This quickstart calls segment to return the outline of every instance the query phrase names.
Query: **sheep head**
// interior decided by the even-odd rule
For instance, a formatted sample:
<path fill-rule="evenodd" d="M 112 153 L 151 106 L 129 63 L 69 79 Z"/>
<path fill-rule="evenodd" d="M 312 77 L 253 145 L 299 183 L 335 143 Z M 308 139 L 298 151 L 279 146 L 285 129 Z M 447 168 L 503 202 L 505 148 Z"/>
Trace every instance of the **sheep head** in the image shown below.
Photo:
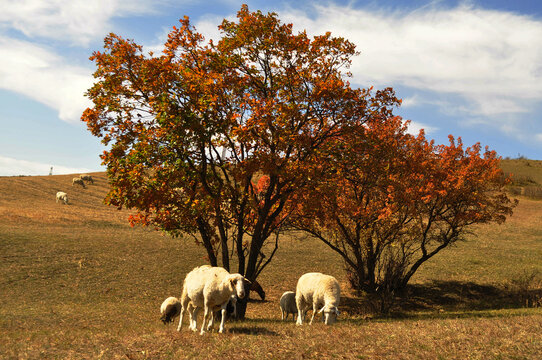
<path fill-rule="evenodd" d="M 161 321 L 165 324 L 167 324 L 173 321 L 173 319 L 168 315 L 170 314 L 163 314 L 160 318 Z"/>
<path fill-rule="evenodd" d="M 336 322 L 337 318 L 337 317 L 340 313 L 340 312 L 336 306 L 325 306 L 317 313 L 324 313 L 324 322 L 326 325 L 330 325 Z"/>
<path fill-rule="evenodd" d="M 233 274 L 228 277 L 229 282 L 235 295 L 239 298 L 244 298 L 245 296 L 245 281 L 249 282 L 248 281 L 248 280 L 241 275 L 239 274 Z"/>

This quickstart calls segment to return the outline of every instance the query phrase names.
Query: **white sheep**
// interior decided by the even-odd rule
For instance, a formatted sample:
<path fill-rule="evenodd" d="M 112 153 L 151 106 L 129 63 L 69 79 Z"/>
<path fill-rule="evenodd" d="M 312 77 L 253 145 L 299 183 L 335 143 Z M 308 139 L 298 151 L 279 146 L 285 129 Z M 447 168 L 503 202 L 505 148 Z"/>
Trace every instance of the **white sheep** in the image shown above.
<path fill-rule="evenodd" d="M 340 286 L 338 282 L 334 277 L 320 273 L 308 273 L 301 276 L 298 281 L 296 289 L 296 303 L 298 310 L 297 325 L 302 325 L 306 312 L 312 307 L 313 312 L 311 320 L 309 324 L 312 324 L 316 313 L 324 313 L 324 321 L 326 325 L 333 324 L 340 313 L 338 309 L 340 298 Z"/>
<path fill-rule="evenodd" d="M 75 184 L 81 185 L 84 188 L 86 188 L 84 181 L 80 178 L 73 178 L 72 181 L 72 187 Z"/>
<path fill-rule="evenodd" d="M 296 305 L 295 292 L 291 291 L 288 291 L 284 292 L 280 299 L 280 306 L 281 310 L 282 320 L 287 320 L 288 316 L 291 312 L 293 320 L 295 321 L 295 314 L 296 316 L 298 310 Z"/>
<path fill-rule="evenodd" d="M 160 320 L 165 324 L 173 322 L 174 318 L 180 314 L 181 310 L 181 304 L 179 300 L 175 297 L 168 297 L 162 304 L 160 308 L 161 316 Z"/>
<path fill-rule="evenodd" d="M 94 181 L 91 175 L 85 174 L 81 175 L 80 174 L 80 179 L 84 181 L 88 181 L 89 183 L 94 184 Z"/>
<path fill-rule="evenodd" d="M 223 268 L 204 265 L 194 269 L 185 277 L 181 299 L 181 313 L 177 330 L 181 330 L 184 311 L 188 310 L 190 317 L 190 327 L 193 331 L 197 331 L 197 316 L 199 309 L 204 308 L 204 313 L 203 322 L 201 328 L 200 334 L 205 333 L 206 325 L 208 322 L 207 331 L 212 329 L 214 317 L 212 312 L 220 310 L 222 316 L 219 331 L 221 334 L 224 330 L 224 323 L 226 315 L 226 308 L 233 294 L 242 299 L 245 295 L 245 291 L 244 284 L 246 280 L 241 274 L 231 274 Z"/>
<path fill-rule="evenodd" d="M 56 202 L 62 201 L 64 204 L 68 205 L 68 197 L 67 193 L 60 191 L 56 193 Z"/>
<path fill-rule="evenodd" d="M 183 285 L 182 293 L 180 298 L 181 304 L 181 310 L 178 328 L 177 327 L 177 331 L 180 331 L 182 324 L 184 312 L 188 311 L 190 318 L 189 320 L 190 324 L 189 328 L 194 331 L 197 330 L 195 317 L 197 316 L 199 309 L 194 307 L 188 295 L 188 287 L 191 286 L 191 294 L 202 294 L 205 283 L 198 280 L 203 277 L 202 273 L 212 267 L 209 265 L 203 265 L 195 268 L 186 275 Z"/>

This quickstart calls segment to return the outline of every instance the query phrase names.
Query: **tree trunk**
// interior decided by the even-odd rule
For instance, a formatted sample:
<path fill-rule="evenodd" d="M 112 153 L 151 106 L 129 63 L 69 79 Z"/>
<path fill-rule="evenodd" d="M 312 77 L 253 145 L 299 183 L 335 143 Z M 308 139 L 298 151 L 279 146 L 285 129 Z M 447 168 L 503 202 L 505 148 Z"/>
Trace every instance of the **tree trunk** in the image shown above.
<path fill-rule="evenodd" d="M 245 319 L 245 316 L 248 303 L 248 300 L 250 296 L 250 287 L 247 286 L 245 290 L 245 297 L 242 299 L 238 299 L 236 306 L 237 315 L 237 319 L 241 320 Z"/>
<path fill-rule="evenodd" d="M 197 218 L 198 230 L 199 230 L 202 240 L 203 244 L 207 252 L 209 260 L 211 266 L 218 266 L 216 257 L 213 246 L 212 245 L 212 240 L 208 233 L 205 221 L 201 218 Z"/>

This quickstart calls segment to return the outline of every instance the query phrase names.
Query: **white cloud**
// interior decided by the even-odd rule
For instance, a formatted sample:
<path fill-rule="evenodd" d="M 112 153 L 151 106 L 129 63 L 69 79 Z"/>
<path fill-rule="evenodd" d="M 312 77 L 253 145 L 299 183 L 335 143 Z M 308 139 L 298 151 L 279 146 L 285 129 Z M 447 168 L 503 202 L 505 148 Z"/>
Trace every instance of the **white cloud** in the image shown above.
<path fill-rule="evenodd" d="M 335 36 L 342 36 L 354 42 L 362 54 L 354 59 L 351 69 L 355 81 L 365 86 L 374 85 L 378 87 L 399 85 L 419 90 L 453 95 L 461 97 L 469 114 L 487 116 L 506 114 L 520 114 L 541 101 L 542 92 L 542 21 L 526 16 L 501 11 L 480 9 L 465 4 L 449 9 L 432 6 L 412 12 L 387 12 L 375 9 L 358 9 L 336 5 L 314 6 L 315 19 L 308 18 L 306 14 L 290 10 L 280 15 L 285 22 L 292 22 L 299 31 L 305 27 L 310 34 L 320 34 L 328 30 Z"/>
<path fill-rule="evenodd" d="M 0 37 L 0 52 L 2 56 L 0 60 L 0 88 L 20 93 L 29 97 L 58 111 L 60 119 L 70 122 L 78 122 L 83 110 L 91 104 L 83 95 L 86 90 L 91 87 L 93 80 L 91 69 L 70 65 L 64 59 L 47 49 L 28 42 L 4 38 Z"/>
<path fill-rule="evenodd" d="M 407 133 L 414 135 L 418 135 L 419 131 L 423 129 L 426 135 L 433 133 L 438 130 L 438 128 L 423 123 L 411 121 L 408 126 Z"/>
<path fill-rule="evenodd" d="M 404 98 L 402 100 L 401 107 L 405 108 L 419 106 L 420 104 L 420 99 L 418 95 L 415 95 L 410 97 Z"/>
<path fill-rule="evenodd" d="M 0 26 L 16 29 L 30 38 L 46 38 L 67 41 L 81 45 L 86 45 L 95 38 L 102 38 L 104 34 L 110 31 L 111 27 L 110 20 L 114 17 L 118 17 L 156 13 L 160 6 L 170 1 L 128 0 L 27 0 L 7 1 L 3 0 L 0 15 Z"/>
<path fill-rule="evenodd" d="M 218 16 L 213 16 L 209 15 L 201 19 L 194 24 L 197 31 L 201 33 L 205 37 L 206 41 L 212 40 L 216 44 L 221 37 L 221 33 L 218 27 L 224 19 L 224 17 Z M 236 20 L 235 15 L 231 15 L 225 18 L 231 21 Z"/>
<path fill-rule="evenodd" d="M 52 167 L 53 174 L 57 175 L 60 174 L 70 174 L 90 172 L 94 171 L 86 168 L 75 168 L 63 166 L 55 164 L 45 164 L 0 156 L 0 176 L 36 175 L 48 175 Z"/>
<path fill-rule="evenodd" d="M 206 15 L 195 21 L 191 21 L 191 25 L 194 26 L 197 32 L 203 35 L 205 44 L 212 40 L 215 44 L 221 39 L 221 33 L 218 27 L 224 19 L 224 16 L 210 15 Z M 144 45 L 144 52 L 146 54 L 152 51 L 156 56 L 160 55 L 164 49 L 164 45 L 168 38 L 169 33 L 172 31 L 172 26 L 168 27 L 163 27 L 161 33 L 156 38 L 155 43 Z M 235 15 L 230 15 L 225 18 L 231 21 L 236 19 Z"/>
<path fill-rule="evenodd" d="M 115 17 L 139 15 L 152 13 L 172 0 L 91 0 L 29 0 L 9 1 L 1 0 L 0 21 L 0 88 L 19 93 L 57 110 L 60 119 L 70 122 L 79 122 L 82 111 L 91 104 L 83 95 L 93 83 L 92 69 L 70 64 L 71 59 L 57 55 L 65 52 L 55 41 L 67 42 L 79 46 L 87 46 L 92 40 L 99 39 L 114 28 L 110 21 Z M 27 36 L 24 40 L 12 38 L 13 29 Z M 40 45 L 35 39 L 48 40 L 48 46 Z"/>

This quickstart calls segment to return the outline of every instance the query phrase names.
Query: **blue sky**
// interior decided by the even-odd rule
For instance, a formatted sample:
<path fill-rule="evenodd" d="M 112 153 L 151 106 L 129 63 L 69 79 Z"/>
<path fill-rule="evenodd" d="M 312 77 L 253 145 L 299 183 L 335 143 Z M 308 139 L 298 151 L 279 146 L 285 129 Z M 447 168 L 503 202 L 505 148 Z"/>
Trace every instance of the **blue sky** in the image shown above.
<path fill-rule="evenodd" d="M 404 104 L 396 113 L 412 121 L 411 130 L 425 129 L 428 137 L 439 143 L 447 143 L 448 134 L 462 137 L 465 145 L 481 142 L 505 157 L 526 156 L 533 159 L 542 159 L 542 0 L 508 0 L 432 1 L 425 0 L 335 1 L 264 1 L 245 1 L 251 10 L 275 11 L 283 22 L 293 23 L 296 31 L 306 29 L 312 36 L 328 31 L 353 41 L 362 54 L 353 60 L 351 84 L 357 87 L 393 87 Z M 132 39 L 150 50 L 159 50 L 169 31 L 182 16 L 188 15 L 198 30 L 210 38 L 218 37 L 217 26 L 223 18 L 234 18 L 242 3 L 231 0 L 201 2 L 192 0 L 0 0 L 0 171 L 0 175 L 47 175 L 52 165 L 54 174 L 104 171 L 98 155 L 104 150 L 99 139 L 91 136 L 80 119 L 81 112 L 90 104 L 83 94 L 93 83 L 94 64 L 87 60 L 93 51 L 102 49 L 104 37 L 110 32 Z"/>

